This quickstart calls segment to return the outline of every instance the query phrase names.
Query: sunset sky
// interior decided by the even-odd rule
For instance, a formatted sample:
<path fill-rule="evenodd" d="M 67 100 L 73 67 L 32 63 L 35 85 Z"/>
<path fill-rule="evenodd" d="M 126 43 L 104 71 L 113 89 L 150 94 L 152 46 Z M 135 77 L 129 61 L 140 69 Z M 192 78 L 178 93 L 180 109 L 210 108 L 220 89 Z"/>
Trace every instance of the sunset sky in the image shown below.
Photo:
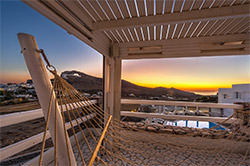
<path fill-rule="evenodd" d="M 17 82 L 24 82 L 30 77 L 28 72 L 22 55 L 20 49 L 16 35 L 19 31 L 31 34 L 35 36 L 37 40 L 39 48 L 43 48 L 52 64 L 60 71 L 71 70 L 77 70 L 92 75 L 102 77 L 102 56 L 97 52 L 73 36 L 69 34 L 64 30 L 20 1 L 0 1 L 1 5 L 1 40 L 0 48 L 1 52 L 0 69 L 0 83 Z M 216 94 L 218 88 L 223 87 L 231 87 L 232 84 L 246 83 L 250 83 L 250 55 L 246 56 L 236 56 L 230 56 L 194 58 L 182 58 L 139 60 L 129 60 L 123 61 L 122 76 L 124 79 L 137 84 L 150 87 L 171 87 L 203 94 Z"/>

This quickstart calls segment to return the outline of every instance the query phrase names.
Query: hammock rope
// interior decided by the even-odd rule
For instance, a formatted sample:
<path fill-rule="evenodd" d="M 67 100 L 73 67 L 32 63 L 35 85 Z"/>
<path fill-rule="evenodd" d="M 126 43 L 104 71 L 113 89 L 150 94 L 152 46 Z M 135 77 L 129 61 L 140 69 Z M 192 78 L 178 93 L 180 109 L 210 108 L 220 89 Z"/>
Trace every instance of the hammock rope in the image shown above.
<path fill-rule="evenodd" d="M 42 166 L 46 141 L 46 135 L 50 117 L 54 113 L 54 131 L 55 136 L 54 145 L 54 158 L 53 165 L 58 165 L 58 143 L 57 130 L 58 126 L 57 121 L 59 117 L 57 113 L 61 115 L 63 123 L 63 129 L 65 140 L 69 140 L 68 135 L 73 136 L 74 144 L 69 141 L 66 141 L 67 152 L 69 161 L 73 161 L 70 155 L 70 146 L 72 146 L 75 158 L 76 158 L 78 165 L 88 166 L 113 165 L 118 166 L 122 165 L 126 166 L 169 165 L 183 165 L 187 164 L 196 165 L 236 165 L 246 165 L 250 164 L 250 156 L 249 151 L 250 147 L 250 143 L 242 140 L 243 138 L 236 139 L 236 137 L 242 134 L 243 128 L 238 121 L 231 124 L 226 131 L 230 134 L 222 140 L 223 144 L 219 144 L 212 139 L 208 139 L 200 130 L 200 138 L 195 138 L 195 142 L 188 140 L 187 137 L 181 137 L 169 134 L 162 134 L 153 132 L 149 132 L 132 126 L 126 123 L 113 119 L 109 113 L 105 112 L 97 105 L 84 96 L 65 80 L 57 74 L 56 68 L 50 64 L 43 50 L 39 50 L 47 64 L 46 67 L 53 75 L 54 79 L 49 99 L 49 104 L 42 144 L 39 165 Z M 235 153 L 242 142 L 246 145 L 245 151 L 240 154 Z M 227 121 L 234 116 L 231 116 L 207 131 L 213 130 Z M 249 111 L 238 110 L 237 112 L 249 115 Z M 250 136 L 250 131 L 246 130 L 243 134 Z M 249 130 L 250 124 L 249 120 L 245 127 Z M 52 103 L 54 103 L 54 111 L 52 113 Z M 203 140 L 214 143 L 210 145 Z M 66 127 L 66 123 L 70 125 L 70 127 Z"/>

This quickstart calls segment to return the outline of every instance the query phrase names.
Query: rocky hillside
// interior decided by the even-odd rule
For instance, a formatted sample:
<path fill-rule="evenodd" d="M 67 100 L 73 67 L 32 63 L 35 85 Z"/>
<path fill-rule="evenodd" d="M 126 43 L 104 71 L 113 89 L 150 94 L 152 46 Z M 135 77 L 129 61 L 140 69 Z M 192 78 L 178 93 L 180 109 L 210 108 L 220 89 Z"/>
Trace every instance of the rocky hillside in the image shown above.
<path fill-rule="evenodd" d="M 123 97 L 133 93 L 136 96 L 149 97 L 159 97 L 163 95 L 168 96 L 170 96 L 176 98 L 183 98 L 194 99 L 200 96 L 193 93 L 184 91 L 173 88 L 168 88 L 160 87 L 154 88 L 142 87 L 124 80 L 122 80 L 122 95 Z M 103 85 L 102 78 L 98 78 L 93 76 L 88 75 L 84 73 L 76 71 L 66 71 L 60 75 L 76 88 L 80 91 L 91 92 L 101 91 L 103 87 Z"/>

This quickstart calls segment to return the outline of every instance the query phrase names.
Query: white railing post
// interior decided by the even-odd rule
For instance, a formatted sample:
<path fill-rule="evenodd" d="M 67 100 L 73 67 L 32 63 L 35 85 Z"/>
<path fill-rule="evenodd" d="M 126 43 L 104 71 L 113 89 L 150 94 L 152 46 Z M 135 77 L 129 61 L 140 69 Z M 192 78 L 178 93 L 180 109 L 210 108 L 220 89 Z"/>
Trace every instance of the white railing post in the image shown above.
<path fill-rule="evenodd" d="M 178 106 L 174 105 L 174 109 L 173 113 L 176 113 L 177 111 L 177 107 Z"/>
<path fill-rule="evenodd" d="M 56 98 L 53 92 L 52 99 L 52 107 L 50 119 L 46 119 L 48 111 L 50 97 L 49 97 L 52 90 L 52 86 L 44 64 L 40 56 L 35 38 L 31 35 L 22 33 L 18 33 L 18 38 L 21 48 L 22 53 L 24 56 L 25 61 L 28 69 L 33 81 L 38 98 L 46 121 L 49 120 L 49 129 L 53 142 L 55 142 L 55 127 L 54 125 L 55 113 L 54 113 L 56 106 L 58 110 L 58 103 L 54 99 Z M 64 133 L 63 122 L 61 114 L 57 111 L 57 137 L 58 145 L 57 149 L 58 159 L 59 165 L 70 165 L 75 166 L 76 164 L 75 158 L 73 152 L 70 142 L 69 137 L 65 138 Z M 69 149 L 69 158 L 67 151 L 67 146 L 66 141 L 70 144 Z"/>
<path fill-rule="evenodd" d="M 188 106 L 185 106 L 185 112 L 183 113 L 188 113 L 189 111 L 188 110 Z"/>
<path fill-rule="evenodd" d="M 199 109 L 199 108 L 200 107 L 196 106 L 196 112 L 198 116 L 200 112 Z"/>

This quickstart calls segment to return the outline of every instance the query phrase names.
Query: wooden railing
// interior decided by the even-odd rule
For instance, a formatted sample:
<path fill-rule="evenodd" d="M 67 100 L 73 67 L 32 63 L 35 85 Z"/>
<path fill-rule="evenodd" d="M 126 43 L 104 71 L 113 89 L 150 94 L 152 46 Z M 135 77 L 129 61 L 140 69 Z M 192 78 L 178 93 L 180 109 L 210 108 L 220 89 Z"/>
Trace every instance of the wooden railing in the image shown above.
<path fill-rule="evenodd" d="M 121 102 L 121 104 L 138 104 L 151 105 L 155 105 L 172 106 L 182 106 L 186 107 L 186 106 L 190 107 L 194 107 L 211 108 L 221 108 L 238 109 L 243 109 L 243 106 L 238 104 L 234 104 L 220 103 L 212 103 L 192 102 L 174 101 L 155 100 L 146 100 L 128 99 L 122 99 Z"/>
<path fill-rule="evenodd" d="M 16 124 L 23 122 L 24 122 L 40 118 L 44 117 L 43 116 L 43 114 L 42 109 L 35 109 L 35 110 L 19 112 L 15 113 L 8 114 L 2 115 L 0 115 L 0 127 L 4 127 Z M 95 104 L 98 102 L 95 100 L 91 100 L 92 105 L 93 104 Z M 63 105 L 63 111 L 65 111 L 65 105 Z M 80 103 L 83 105 L 88 105 L 85 103 Z"/>
<path fill-rule="evenodd" d="M 188 107 L 195 107 L 197 112 L 200 108 L 215 108 L 228 109 L 239 110 L 243 109 L 243 106 L 238 104 L 215 103 L 209 103 L 193 102 L 173 101 L 153 100 L 142 100 L 126 99 L 122 99 L 120 104 L 135 104 L 146 105 L 167 106 L 184 107 L 187 111 Z M 220 117 L 200 116 L 180 115 L 167 114 L 151 113 L 137 112 L 125 111 L 121 111 L 121 116 L 135 117 L 144 118 L 159 118 L 167 120 L 189 120 L 204 121 L 217 122 L 221 122 L 227 119 L 227 117 Z M 236 120 L 233 118 L 229 120 L 226 122 L 230 123 Z"/>
<path fill-rule="evenodd" d="M 21 141 L 15 143 L 7 146 L 0 149 L 0 161 L 2 161 L 12 156 L 29 148 L 42 142 L 43 135 L 43 131 L 42 133 L 37 134 Z M 4 115 L 0 115 L 0 128 L 5 127 L 23 122 L 24 122 L 40 118 L 44 117 L 43 116 L 43 114 L 42 109 L 38 109 L 34 110 L 15 113 L 13 113 Z M 83 117 L 83 118 L 79 118 L 73 121 L 72 120 L 73 126 L 77 126 L 77 121 L 82 121 L 81 119 L 84 121 L 91 119 L 97 115 L 94 114 L 90 114 L 88 115 Z M 70 123 L 66 123 L 66 128 L 70 130 L 71 126 Z M 46 139 L 48 139 L 51 137 L 48 131 L 47 130 L 47 135 Z M 95 100 L 91 100 L 92 105 L 97 103 L 97 101 Z M 64 104 L 62 107 L 64 112 L 66 110 Z M 85 103 L 81 103 L 81 104 L 86 106 L 89 104 Z"/>

